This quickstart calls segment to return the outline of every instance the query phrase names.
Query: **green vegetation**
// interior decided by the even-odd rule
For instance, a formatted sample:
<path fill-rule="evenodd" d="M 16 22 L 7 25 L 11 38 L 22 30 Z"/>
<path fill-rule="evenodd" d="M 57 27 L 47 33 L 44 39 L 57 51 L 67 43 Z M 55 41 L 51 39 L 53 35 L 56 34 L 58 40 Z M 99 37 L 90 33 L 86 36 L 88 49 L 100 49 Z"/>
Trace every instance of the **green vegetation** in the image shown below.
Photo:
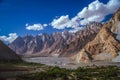
<path fill-rule="evenodd" d="M 114 66 L 104 67 L 97 67 L 93 66 L 95 67 L 79 67 L 78 69 L 74 70 L 62 69 L 58 67 L 49 67 L 49 69 L 45 71 L 41 72 L 38 72 L 33 74 L 29 74 L 22 76 L 18 76 L 18 78 L 16 79 L 21 80 L 120 80 L 120 68 Z"/>
<path fill-rule="evenodd" d="M 1 72 L 4 68 L 4 70 L 7 69 L 6 72 L 7 70 L 10 71 L 14 72 L 19 71 L 28 71 L 28 72 L 24 74 L 16 75 L 15 75 L 10 78 L 13 78 L 17 80 L 120 80 L 120 68 L 115 66 L 96 66 L 94 65 L 90 67 L 88 66 L 84 67 L 80 67 L 76 69 L 68 69 L 56 67 L 47 66 L 42 64 L 32 63 L 21 62 L 19 63 L 14 62 L 10 63 L 12 62 L 2 63 L 2 61 L 0 64 L 0 68 Z M 6 76 L 5 79 L 0 77 L 0 80 L 6 80 Z M 8 77 L 7 79 L 9 79 Z"/>

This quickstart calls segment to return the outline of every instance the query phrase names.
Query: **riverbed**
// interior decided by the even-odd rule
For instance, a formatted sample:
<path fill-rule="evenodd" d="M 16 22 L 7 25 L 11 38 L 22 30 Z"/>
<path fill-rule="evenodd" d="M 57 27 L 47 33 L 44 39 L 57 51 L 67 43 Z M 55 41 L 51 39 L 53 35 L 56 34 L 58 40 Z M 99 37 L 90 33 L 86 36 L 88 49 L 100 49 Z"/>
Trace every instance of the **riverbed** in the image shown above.
<path fill-rule="evenodd" d="M 101 61 L 94 61 L 87 63 L 78 63 L 80 64 L 77 63 L 73 60 L 67 57 L 33 57 L 31 58 L 23 58 L 24 61 L 29 62 L 39 63 L 51 66 L 58 66 L 62 68 L 75 69 L 79 67 L 88 66 L 94 66 L 92 65 L 101 66 L 108 66 L 113 65 L 111 66 L 116 66 L 120 67 L 120 62 L 115 62 Z"/>

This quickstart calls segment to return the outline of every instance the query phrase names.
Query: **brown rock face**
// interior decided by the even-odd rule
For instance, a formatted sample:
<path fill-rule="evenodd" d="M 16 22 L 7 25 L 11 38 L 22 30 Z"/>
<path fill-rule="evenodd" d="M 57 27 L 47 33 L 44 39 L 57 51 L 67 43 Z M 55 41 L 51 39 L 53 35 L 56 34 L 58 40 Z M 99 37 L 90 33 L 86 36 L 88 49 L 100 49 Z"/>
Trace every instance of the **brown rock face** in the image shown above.
<path fill-rule="evenodd" d="M 120 9 L 119 9 L 110 20 L 111 21 L 109 21 L 103 25 L 102 29 L 100 31 L 94 39 L 95 40 L 90 41 L 92 42 L 87 43 L 87 44 L 75 57 L 75 58 L 78 63 L 83 62 L 88 62 L 92 60 L 95 60 L 96 56 L 100 54 L 105 54 L 107 53 L 111 55 L 112 57 L 113 58 L 117 56 L 119 51 L 120 51 L 120 42 L 117 38 L 116 40 L 116 35 L 117 37 L 120 33 Z M 100 56 L 103 57 L 105 56 Z M 82 58 L 85 57 L 84 59 Z M 87 56 L 84 56 L 85 55 Z"/>
<path fill-rule="evenodd" d="M 79 52 L 79 50 L 83 48 L 89 41 L 93 40 L 101 28 L 102 24 L 96 23 L 92 23 L 91 25 L 87 25 L 84 29 L 77 32 L 75 37 L 74 37 L 72 41 L 71 39 L 71 42 L 67 44 L 67 45 L 63 47 L 62 53 L 64 53 L 61 55 L 67 55 L 71 56 L 74 55 Z"/>
<path fill-rule="evenodd" d="M 43 34 L 35 36 L 28 35 L 24 37 L 19 37 L 8 46 L 17 53 L 17 54 L 31 56 L 71 56 L 76 53 L 81 49 L 82 49 L 83 45 L 84 47 L 86 43 L 94 39 L 94 38 L 101 28 L 102 24 L 95 22 L 93 22 L 89 24 L 84 28 L 76 33 L 71 33 L 67 31 L 61 32 L 57 32 L 50 35 L 46 34 Z"/>
<path fill-rule="evenodd" d="M 1 41 L 0 42 L 0 62 L 3 61 L 16 61 L 17 62 L 22 61 L 20 57 L 13 51 Z"/>

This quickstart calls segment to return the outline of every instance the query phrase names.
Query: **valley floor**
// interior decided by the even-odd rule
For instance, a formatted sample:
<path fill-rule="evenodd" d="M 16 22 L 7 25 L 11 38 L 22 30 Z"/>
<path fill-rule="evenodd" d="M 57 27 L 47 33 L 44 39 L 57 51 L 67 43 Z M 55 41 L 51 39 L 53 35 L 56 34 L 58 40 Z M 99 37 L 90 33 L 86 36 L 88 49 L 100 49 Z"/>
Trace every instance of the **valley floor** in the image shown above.
<path fill-rule="evenodd" d="M 120 67 L 120 62 L 116 62 L 104 61 L 93 61 L 89 63 L 81 63 L 79 64 L 77 63 L 73 60 L 66 57 L 34 57 L 32 58 L 24 58 L 24 61 L 29 62 L 39 63 L 51 66 L 59 66 L 61 68 L 73 69 L 77 69 L 78 67 L 91 66 L 95 65 L 98 66 L 112 66 L 110 65 L 115 66 L 116 66 Z"/>
<path fill-rule="evenodd" d="M 68 58 L 64 57 L 60 58 L 54 57 L 37 57 L 33 58 L 24 58 L 25 62 L 26 61 L 28 62 L 14 63 L 10 62 L 4 63 L 0 63 L 0 80 L 120 80 L 120 63 L 111 62 L 99 61 L 95 61 L 91 63 L 84 63 L 78 64 L 76 63 L 72 60 Z"/>

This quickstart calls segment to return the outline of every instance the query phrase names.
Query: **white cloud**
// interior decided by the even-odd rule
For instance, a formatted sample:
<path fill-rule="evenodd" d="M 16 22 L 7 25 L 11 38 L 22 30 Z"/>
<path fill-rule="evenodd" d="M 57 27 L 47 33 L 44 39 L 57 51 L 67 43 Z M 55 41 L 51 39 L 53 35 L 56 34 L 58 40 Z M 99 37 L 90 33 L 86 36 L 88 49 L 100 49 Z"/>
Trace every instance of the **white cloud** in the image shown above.
<path fill-rule="evenodd" d="M 31 25 L 27 24 L 25 25 L 27 30 L 33 30 L 37 31 L 45 29 L 43 28 L 49 25 L 45 24 L 41 25 L 43 24 L 35 24 Z"/>
<path fill-rule="evenodd" d="M 51 21 L 51 26 L 53 26 L 53 28 L 58 29 L 73 28 L 72 31 L 75 30 L 73 31 L 78 31 L 76 30 L 80 28 L 77 28 L 81 26 L 79 25 L 85 25 L 90 22 L 93 21 L 100 22 L 104 20 L 107 15 L 112 14 L 120 7 L 120 0 L 110 0 L 106 3 L 108 4 L 105 4 L 99 1 L 100 0 L 96 0 L 94 1 L 87 6 L 89 7 L 84 7 L 76 16 L 71 19 L 70 20 L 69 15 L 63 16 L 62 16 L 59 18 L 53 19 L 52 23 Z"/>
<path fill-rule="evenodd" d="M 39 30 L 43 30 L 46 26 L 51 25 L 53 28 L 58 29 L 73 28 L 69 31 L 72 32 L 77 31 L 82 28 L 80 28 L 81 25 L 85 25 L 90 22 L 93 21 L 98 22 L 102 22 L 105 18 L 107 15 L 112 14 L 120 7 L 120 0 L 109 0 L 106 4 L 99 1 L 100 0 L 96 0 L 94 1 L 87 5 L 89 6 L 85 7 L 79 12 L 78 13 L 76 16 L 70 19 L 69 16 L 70 15 L 65 15 L 58 17 L 57 15 L 55 19 L 53 19 L 53 21 L 49 24 L 34 24 L 32 25 L 26 24 L 26 29 L 29 30 L 33 30 L 37 31 Z"/>
<path fill-rule="evenodd" d="M 47 27 L 49 25 L 47 24 L 43 24 L 44 27 Z"/>
<path fill-rule="evenodd" d="M 5 42 L 10 43 L 14 41 L 18 36 L 16 33 L 10 33 L 8 37 L 6 36 L 0 36 L 0 39 Z"/>
<path fill-rule="evenodd" d="M 80 26 L 80 25 L 78 21 L 77 22 L 78 18 L 77 16 L 71 19 L 70 21 L 69 16 L 70 15 L 65 15 L 67 16 L 61 16 L 60 18 L 56 19 L 55 19 L 51 22 L 51 26 L 53 26 L 53 28 L 58 29 L 73 28 L 68 32 L 74 33 L 83 28 L 81 27 Z"/>
<path fill-rule="evenodd" d="M 75 28 L 79 26 L 80 24 L 76 21 L 76 17 L 70 20 L 69 17 L 69 15 L 65 15 L 67 16 L 62 16 L 59 18 L 55 19 L 51 22 L 51 26 L 53 26 L 53 28 L 60 29 L 71 28 Z"/>
<path fill-rule="evenodd" d="M 79 12 L 77 16 L 80 18 L 82 18 L 84 19 L 79 22 L 83 25 L 86 25 L 84 24 L 89 23 L 89 21 L 94 21 L 99 22 L 103 21 L 106 16 L 115 12 L 120 6 L 120 0 L 109 0 L 107 4 L 105 4 L 99 1 L 100 0 L 95 0 L 95 1 L 89 4 L 88 7 L 83 8 L 83 10 Z"/>
<path fill-rule="evenodd" d="M 60 18 L 56 19 L 54 19 L 51 23 L 51 24 L 53 27 L 54 28 L 59 29 L 63 29 L 67 27 L 67 23 L 71 20 L 69 20 L 69 16 L 67 15 L 65 16 L 61 16 Z"/>

